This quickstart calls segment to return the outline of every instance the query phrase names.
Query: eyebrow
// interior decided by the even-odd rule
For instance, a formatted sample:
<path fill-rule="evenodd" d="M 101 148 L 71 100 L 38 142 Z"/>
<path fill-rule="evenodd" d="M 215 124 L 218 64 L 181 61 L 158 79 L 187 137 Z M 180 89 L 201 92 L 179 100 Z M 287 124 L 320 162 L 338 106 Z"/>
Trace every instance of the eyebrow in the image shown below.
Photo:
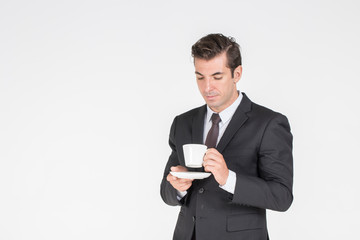
<path fill-rule="evenodd" d="M 216 72 L 211 75 L 212 76 L 223 74 L 223 72 Z M 195 74 L 203 76 L 204 75 L 199 72 L 195 71 Z"/>

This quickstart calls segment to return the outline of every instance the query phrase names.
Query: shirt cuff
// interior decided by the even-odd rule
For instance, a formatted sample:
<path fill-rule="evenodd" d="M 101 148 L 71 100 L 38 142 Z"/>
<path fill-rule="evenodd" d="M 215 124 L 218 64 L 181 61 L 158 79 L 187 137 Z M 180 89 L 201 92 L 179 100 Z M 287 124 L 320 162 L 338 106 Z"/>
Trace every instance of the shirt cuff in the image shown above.
<path fill-rule="evenodd" d="M 223 185 L 219 185 L 219 187 L 228 192 L 234 194 L 235 190 L 236 180 L 236 173 L 230 170 L 229 169 L 229 173 L 228 178 L 225 184 Z"/>
<path fill-rule="evenodd" d="M 176 190 L 177 192 L 177 199 L 180 201 L 185 195 L 186 197 L 187 191 L 179 192 L 181 191 Z"/>

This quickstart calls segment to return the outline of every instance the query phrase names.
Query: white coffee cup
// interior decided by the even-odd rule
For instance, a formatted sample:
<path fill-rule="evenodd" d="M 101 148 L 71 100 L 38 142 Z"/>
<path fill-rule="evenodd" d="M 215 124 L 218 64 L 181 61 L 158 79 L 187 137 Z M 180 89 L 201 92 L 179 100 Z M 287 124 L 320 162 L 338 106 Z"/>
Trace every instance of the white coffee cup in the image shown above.
<path fill-rule="evenodd" d="M 194 168 L 198 168 L 202 167 L 203 162 L 203 158 L 207 150 L 207 146 L 202 144 L 185 144 L 184 146 L 183 144 L 183 149 L 185 161 L 185 165 L 188 167 Z"/>

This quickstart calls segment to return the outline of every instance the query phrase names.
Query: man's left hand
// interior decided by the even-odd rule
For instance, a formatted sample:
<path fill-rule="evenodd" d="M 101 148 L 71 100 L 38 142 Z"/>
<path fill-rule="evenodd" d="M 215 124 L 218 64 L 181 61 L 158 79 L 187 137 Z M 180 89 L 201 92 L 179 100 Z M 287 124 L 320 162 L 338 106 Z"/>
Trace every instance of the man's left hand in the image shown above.
<path fill-rule="evenodd" d="M 209 149 L 208 149 L 204 157 L 204 160 L 203 165 L 206 172 L 211 172 L 214 176 L 216 181 L 221 185 L 225 185 L 226 184 L 229 173 L 229 169 L 228 169 L 225 161 L 222 154 L 220 154 L 215 148 L 211 148 Z"/>

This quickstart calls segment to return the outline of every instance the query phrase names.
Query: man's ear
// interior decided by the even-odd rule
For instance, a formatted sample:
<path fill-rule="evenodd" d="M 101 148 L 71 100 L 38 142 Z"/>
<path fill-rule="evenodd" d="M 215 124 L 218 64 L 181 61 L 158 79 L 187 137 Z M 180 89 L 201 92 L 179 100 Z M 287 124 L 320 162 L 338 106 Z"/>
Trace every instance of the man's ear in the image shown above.
<path fill-rule="evenodd" d="M 234 83 L 236 83 L 241 79 L 242 73 L 242 66 L 240 65 L 234 69 Z"/>

